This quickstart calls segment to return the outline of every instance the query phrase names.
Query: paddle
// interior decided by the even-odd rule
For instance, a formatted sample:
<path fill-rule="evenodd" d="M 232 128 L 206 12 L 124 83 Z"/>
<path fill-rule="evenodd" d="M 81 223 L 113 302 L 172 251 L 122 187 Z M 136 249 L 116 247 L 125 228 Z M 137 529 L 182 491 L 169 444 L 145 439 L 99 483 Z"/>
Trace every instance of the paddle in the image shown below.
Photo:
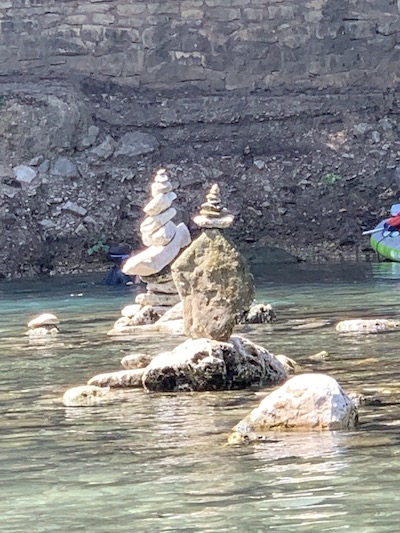
<path fill-rule="evenodd" d="M 379 232 L 380 232 L 384 229 L 382 227 L 380 228 L 376 228 L 371 230 L 367 230 L 363 232 L 362 231 L 362 235 L 368 235 L 373 234 Z"/>

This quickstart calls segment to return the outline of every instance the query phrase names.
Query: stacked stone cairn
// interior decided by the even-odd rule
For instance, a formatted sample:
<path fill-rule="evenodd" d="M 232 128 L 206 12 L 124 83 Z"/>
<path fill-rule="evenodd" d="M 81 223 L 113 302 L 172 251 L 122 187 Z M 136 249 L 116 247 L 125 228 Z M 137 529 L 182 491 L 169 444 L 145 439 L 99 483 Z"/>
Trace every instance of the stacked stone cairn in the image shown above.
<path fill-rule="evenodd" d="M 255 295 L 254 280 L 243 257 L 233 244 L 221 232 L 233 223 L 234 217 L 222 204 L 219 186 L 215 183 L 209 191 L 199 213 L 193 220 L 203 231 L 197 239 L 178 256 L 171 268 L 173 279 L 183 303 L 184 332 L 190 338 L 170 352 L 157 355 L 146 368 L 142 379 L 143 385 L 147 390 L 162 391 L 192 391 L 236 389 L 262 385 L 279 381 L 288 377 L 283 364 L 265 349 L 242 337 L 231 335 L 240 318 L 250 309 Z"/>
<path fill-rule="evenodd" d="M 170 265 L 176 258 L 184 247 L 188 246 L 191 241 L 189 230 L 184 223 L 174 224 L 173 219 L 177 212 L 172 205 L 177 196 L 164 168 L 157 172 L 151 187 L 151 194 L 152 198 L 143 209 L 146 216 L 140 227 L 142 242 L 148 248 L 128 258 L 122 269 L 125 274 L 132 276 L 138 276 L 146 285 L 147 291 L 136 296 L 135 305 L 129 305 L 122 310 L 122 316 L 115 324 L 109 335 L 133 334 L 139 332 L 137 327 L 152 325 L 148 330 L 153 331 L 158 330 L 155 325 L 164 314 L 180 303 L 180 298 L 172 277 Z M 181 311 L 177 309 L 173 314 L 172 321 L 181 315 Z M 161 324 L 165 326 L 167 320 L 163 320 Z"/>
<path fill-rule="evenodd" d="M 27 335 L 30 337 L 41 337 L 52 336 L 58 334 L 60 330 L 59 331 L 58 325 L 60 321 L 54 314 L 48 313 L 43 313 L 30 321 L 28 324 L 28 328 Z"/>

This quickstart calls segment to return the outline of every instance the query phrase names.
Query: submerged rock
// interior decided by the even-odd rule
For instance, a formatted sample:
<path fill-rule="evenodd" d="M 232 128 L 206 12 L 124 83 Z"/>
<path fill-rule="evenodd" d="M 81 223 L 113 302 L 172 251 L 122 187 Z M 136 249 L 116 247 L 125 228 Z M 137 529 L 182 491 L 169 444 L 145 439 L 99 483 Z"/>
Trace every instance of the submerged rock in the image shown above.
<path fill-rule="evenodd" d="M 79 407 L 96 406 L 111 403 L 115 400 L 114 396 L 110 392 L 110 388 L 88 385 L 84 385 L 82 386 L 78 386 L 67 390 L 64 394 L 62 400 L 63 404 L 68 407 Z"/>
<path fill-rule="evenodd" d="M 358 414 L 356 404 L 342 389 L 335 379 L 327 375 L 314 373 L 298 375 L 292 378 L 279 388 L 264 398 L 258 407 L 254 409 L 249 415 L 235 426 L 234 431 L 245 434 L 252 432 L 281 429 L 304 430 L 321 430 L 354 429 L 358 422 Z"/>
<path fill-rule="evenodd" d="M 400 328 L 400 321 L 393 320 L 387 319 L 353 319 L 339 322 L 336 326 L 336 331 L 344 333 L 364 333 L 369 334 L 378 333 L 397 330 Z"/>
<path fill-rule="evenodd" d="M 204 338 L 193 340 L 188 340 L 178 346 L 171 352 L 163 353 L 155 357 L 145 370 L 143 377 L 143 385 L 148 390 L 163 392 L 170 391 L 196 391 L 241 389 L 253 386 L 259 387 L 285 379 L 287 375 L 283 365 L 266 349 L 238 336 L 232 336 L 227 343 Z"/>

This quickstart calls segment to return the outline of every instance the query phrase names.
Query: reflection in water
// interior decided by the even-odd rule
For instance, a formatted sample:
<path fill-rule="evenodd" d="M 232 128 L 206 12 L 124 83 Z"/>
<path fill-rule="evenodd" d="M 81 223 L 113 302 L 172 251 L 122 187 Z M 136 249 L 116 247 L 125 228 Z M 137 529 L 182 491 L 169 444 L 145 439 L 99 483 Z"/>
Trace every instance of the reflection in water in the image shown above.
<path fill-rule="evenodd" d="M 400 388 L 396 376 L 400 373 L 399 332 L 381 335 L 343 336 L 336 334 L 334 325 L 344 318 L 375 317 L 389 318 L 398 315 L 397 270 L 400 264 L 381 263 L 376 265 L 307 266 L 295 264 L 268 270 L 268 280 L 257 279 L 258 300 L 274 304 L 279 322 L 243 328 L 241 333 L 275 353 L 283 353 L 295 359 L 307 371 L 325 372 L 338 379 L 346 391 L 362 393 L 368 401 L 361 408 L 358 432 L 274 433 L 270 440 L 243 447 L 224 446 L 232 427 L 261 400 L 255 391 L 172 395 L 147 394 L 142 391 L 115 391 L 121 400 L 112 405 L 89 408 L 65 408 L 59 399 L 67 388 L 84 383 L 95 374 L 119 369 L 122 357 L 133 351 L 155 353 L 173 348 L 182 339 L 164 338 L 111 339 L 105 335 L 124 306 L 132 301 L 135 294 L 126 289 L 113 291 L 86 278 L 0 284 L 0 331 L 3 347 L 0 363 L 0 407 L 2 414 L 0 457 L 2 480 L 0 488 L 0 526 L 3 533 L 73 531 L 100 532 L 252 532 L 267 531 L 311 533 L 346 531 L 353 533 L 397 532 L 399 517 L 397 478 L 400 472 Z M 50 342 L 35 344 L 23 334 L 29 318 L 45 309 L 60 317 L 62 333 Z M 328 358 L 317 362 L 308 357 L 324 349 Z"/>

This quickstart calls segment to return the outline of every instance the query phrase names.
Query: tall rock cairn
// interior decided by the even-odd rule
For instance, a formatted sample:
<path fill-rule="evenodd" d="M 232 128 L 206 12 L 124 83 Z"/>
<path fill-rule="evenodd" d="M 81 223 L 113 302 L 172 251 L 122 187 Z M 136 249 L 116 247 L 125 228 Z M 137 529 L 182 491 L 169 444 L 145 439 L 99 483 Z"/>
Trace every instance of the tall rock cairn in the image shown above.
<path fill-rule="evenodd" d="M 151 199 L 146 205 L 143 210 L 146 216 L 140 227 L 141 237 L 143 243 L 147 248 L 127 259 L 121 270 L 126 274 L 132 276 L 138 275 L 147 285 L 147 292 L 137 295 L 135 301 L 137 307 L 129 305 L 131 317 L 121 312 L 128 320 L 126 325 L 137 325 L 153 323 L 174 305 L 180 302 L 180 298 L 172 278 L 170 266 L 182 249 L 190 244 L 191 238 L 188 228 L 184 223 L 174 224 L 173 219 L 178 211 L 171 205 L 177 197 L 165 169 L 160 169 L 155 175 L 151 188 Z"/>
<path fill-rule="evenodd" d="M 219 186 L 214 183 L 206 197 L 206 202 L 201 205 L 200 212 L 193 220 L 203 230 L 199 237 L 178 257 L 172 266 L 172 275 L 183 303 L 183 312 L 185 332 L 191 338 L 209 338 L 220 341 L 228 341 L 239 318 L 250 309 L 255 295 L 254 280 L 243 257 L 233 244 L 223 234 L 220 230 L 227 228 L 233 223 L 234 216 L 222 205 Z"/>

